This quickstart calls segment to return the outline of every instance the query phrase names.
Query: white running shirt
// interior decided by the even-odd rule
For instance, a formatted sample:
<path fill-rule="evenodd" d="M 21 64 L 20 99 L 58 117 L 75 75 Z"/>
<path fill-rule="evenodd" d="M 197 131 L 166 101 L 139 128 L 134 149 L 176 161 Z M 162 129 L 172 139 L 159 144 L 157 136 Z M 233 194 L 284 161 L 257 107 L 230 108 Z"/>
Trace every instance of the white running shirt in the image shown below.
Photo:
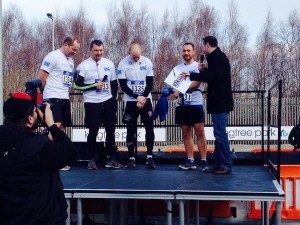
<path fill-rule="evenodd" d="M 145 89 L 146 85 L 146 77 L 149 76 L 154 76 L 153 65 L 150 59 L 147 58 L 143 56 L 141 56 L 138 62 L 133 61 L 130 55 L 128 55 L 122 60 L 120 62 L 118 66 L 118 79 L 127 79 L 127 85 L 134 93 L 138 95 L 142 95 Z M 124 101 L 137 101 L 136 99 L 124 93 Z M 152 98 L 151 91 L 147 97 L 148 98 L 152 99 Z"/>
<path fill-rule="evenodd" d="M 117 78 L 114 65 L 113 62 L 103 57 L 97 62 L 90 57 L 82 62 L 83 63 L 80 63 L 76 70 L 79 75 L 83 77 L 84 77 L 84 84 L 92 84 L 103 80 L 104 76 L 107 75 L 107 79 L 106 79 L 102 82 L 105 82 L 105 87 L 101 90 L 91 90 L 83 91 L 84 101 L 84 102 L 95 103 L 100 103 L 105 101 L 111 98 L 112 96 L 110 82 L 116 80 Z"/>
<path fill-rule="evenodd" d="M 201 91 L 201 90 L 198 86 L 197 90 L 192 91 L 194 92 L 184 94 L 184 105 L 203 105 L 203 99 Z M 194 61 L 192 64 L 186 65 L 183 63 L 176 66 L 175 68 L 182 72 L 199 72 L 198 66 L 198 62 Z"/>
<path fill-rule="evenodd" d="M 43 93 L 43 99 L 50 98 L 69 99 L 69 89 L 72 85 L 74 73 L 73 74 L 74 67 L 74 63 L 72 59 L 61 52 L 58 48 L 57 50 L 50 52 L 43 60 L 42 64 L 40 68 L 45 71 L 49 74 L 47 78 Z"/>

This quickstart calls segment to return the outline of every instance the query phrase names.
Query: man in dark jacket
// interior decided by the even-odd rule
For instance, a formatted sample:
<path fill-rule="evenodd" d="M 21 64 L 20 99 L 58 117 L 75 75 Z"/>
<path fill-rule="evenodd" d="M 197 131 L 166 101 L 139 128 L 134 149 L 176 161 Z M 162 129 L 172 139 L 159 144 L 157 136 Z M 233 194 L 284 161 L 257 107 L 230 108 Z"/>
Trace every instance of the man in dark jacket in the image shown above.
<path fill-rule="evenodd" d="M 292 129 L 289 135 L 288 140 L 291 145 L 293 145 L 295 150 L 298 149 L 300 149 L 300 123 L 298 124 L 292 128 Z"/>
<path fill-rule="evenodd" d="M 12 95 L 4 103 L 3 110 L 5 118 L 4 125 L 0 126 L 0 224 L 3 225 L 60 225 L 64 224 L 67 216 L 67 206 L 63 191 L 63 187 L 58 170 L 76 160 L 77 156 L 77 152 L 73 144 L 64 132 L 60 130 L 54 122 L 52 112 L 48 103 L 45 103 L 45 110 L 44 114 L 32 103 L 30 95 L 20 92 L 10 94 Z M 52 136 L 53 140 L 50 140 L 47 136 L 35 134 L 38 121 L 38 113 L 40 118 L 44 118 L 45 123 Z"/>
<path fill-rule="evenodd" d="M 207 90 L 207 112 L 212 115 L 212 119 L 215 139 L 214 161 L 214 173 L 219 174 L 229 174 L 232 170 L 232 161 L 228 137 L 226 130 L 227 121 L 229 112 L 233 110 L 233 100 L 231 84 L 231 70 L 229 61 L 227 57 L 220 49 L 216 38 L 212 36 L 203 37 L 203 51 L 207 58 L 207 65 L 203 64 L 200 64 L 200 73 L 181 73 L 185 76 L 190 76 L 190 79 L 196 81 L 207 82 L 208 85 Z"/>

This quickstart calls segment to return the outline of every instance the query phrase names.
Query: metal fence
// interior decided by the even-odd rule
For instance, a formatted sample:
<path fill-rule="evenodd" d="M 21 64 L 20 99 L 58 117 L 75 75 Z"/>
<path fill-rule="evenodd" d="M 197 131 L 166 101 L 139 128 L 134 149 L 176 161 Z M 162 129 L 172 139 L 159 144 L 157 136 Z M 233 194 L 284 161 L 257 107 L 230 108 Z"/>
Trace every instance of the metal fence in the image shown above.
<path fill-rule="evenodd" d="M 263 100 L 264 120 L 265 123 L 267 120 L 267 100 L 264 95 L 264 91 L 254 92 L 242 92 L 238 91 L 234 93 L 234 110 L 229 113 L 228 126 L 261 126 L 262 122 L 262 102 Z M 155 127 L 166 127 L 166 142 L 156 142 L 155 145 L 162 146 L 182 144 L 182 135 L 180 127 L 175 124 L 175 99 L 169 96 L 168 101 L 169 110 L 166 121 L 162 122 L 158 121 L 158 119 L 154 121 Z M 295 97 L 286 97 L 282 99 L 282 126 L 294 126 L 299 122 L 300 104 L 300 96 Z M 73 127 L 84 127 L 84 106 L 82 94 L 74 93 L 71 96 L 71 106 Z M 124 108 L 124 103 L 122 100 L 122 94 L 120 94 L 118 102 L 117 123 L 117 127 L 126 127 L 122 123 L 122 116 Z M 231 144 L 261 144 L 261 141 L 231 141 Z M 206 126 L 212 126 L 211 117 L 205 111 Z M 155 106 L 160 95 L 160 93 L 153 93 L 153 106 Z M 72 134 L 72 129 L 67 127 L 67 133 L 70 137 Z M 277 115 L 276 108 L 278 107 L 272 107 L 273 110 L 272 115 Z M 272 102 L 274 106 L 279 102 L 274 98 Z M 203 94 L 204 100 L 204 105 L 206 105 L 206 94 Z M 208 144 L 212 144 L 212 141 L 208 141 Z M 126 143 L 120 143 L 120 147 Z M 142 147 L 145 143 L 139 143 Z M 142 125 L 139 121 L 138 125 Z"/>

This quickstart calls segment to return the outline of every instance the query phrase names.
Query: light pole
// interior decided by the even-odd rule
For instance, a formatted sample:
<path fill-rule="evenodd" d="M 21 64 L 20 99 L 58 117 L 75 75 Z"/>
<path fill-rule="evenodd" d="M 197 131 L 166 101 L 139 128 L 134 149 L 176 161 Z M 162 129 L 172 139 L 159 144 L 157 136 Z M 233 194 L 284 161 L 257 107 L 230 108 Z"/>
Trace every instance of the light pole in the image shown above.
<path fill-rule="evenodd" d="M 52 14 L 51 13 L 47 13 L 47 17 L 51 19 L 52 21 L 52 50 L 54 51 L 55 50 L 54 43 L 54 19 Z"/>

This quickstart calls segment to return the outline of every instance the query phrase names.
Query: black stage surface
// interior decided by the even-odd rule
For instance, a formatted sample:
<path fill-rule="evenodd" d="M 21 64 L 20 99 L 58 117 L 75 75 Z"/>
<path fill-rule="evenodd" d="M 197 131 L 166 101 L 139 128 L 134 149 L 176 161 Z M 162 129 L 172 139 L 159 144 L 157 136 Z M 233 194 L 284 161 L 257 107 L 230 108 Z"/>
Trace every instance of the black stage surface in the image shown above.
<path fill-rule="evenodd" d="M 284 201 L 284 193 L 276 180 L 266 166 L 233 166 L 233 172 L 229 175 L 218 175 L 211 173 L 202 173 L 198 167 L 196 171 L 182 171 L 177 169 L 177 165 L 157 165 L 157 168 L 153 170 L 146 169 L 146 165 L 138 164 L 136 168 L 132 169 L 109 169 L 102 167 L 95 171 L 88 170 L 84 167 L 72 167 L 70 171 L 61 171 L 61 177 L 64 185 L 65 193 L 67 198 L 107 198 L 140 199 L 170 199 L 209 200 L 242 200 L 275 201 Z"/>

